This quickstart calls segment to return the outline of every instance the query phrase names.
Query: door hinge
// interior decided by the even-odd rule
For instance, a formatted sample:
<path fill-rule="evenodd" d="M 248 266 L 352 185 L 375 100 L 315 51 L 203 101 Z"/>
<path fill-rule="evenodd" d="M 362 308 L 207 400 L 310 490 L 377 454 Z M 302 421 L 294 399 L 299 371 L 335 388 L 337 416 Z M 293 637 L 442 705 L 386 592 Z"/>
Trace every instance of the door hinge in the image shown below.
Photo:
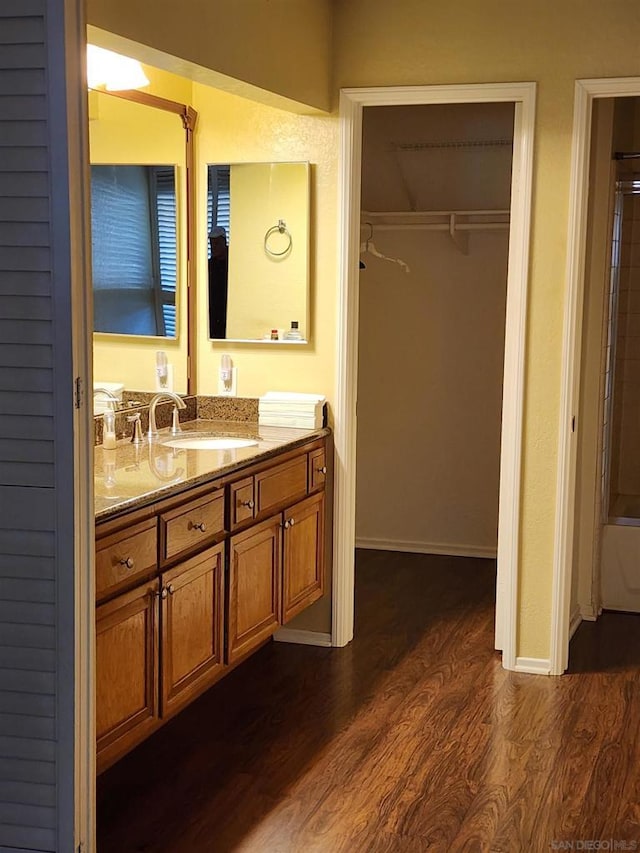
<path fill-rule="evenodd" d="M 80 409 L 82 405 L 83 401 L 83 395 L 84 391 L 83 386 L 83 382 L 81 377 L 75 377 L 75 392 L 74 396 L 75 398 L 75 408 Z"/>
<path fill-rule="evenodd" d="M 77 853 L 85 853 L 85 846 L 83 842 L 80 842 L 77 847 Z"/>
<path fill-rule="evenodd" d="M 575 431 L 576 417 L 574 416 L 573 415 L 571 425 L 571 429 L 572 433 L 575 433 Z"/>

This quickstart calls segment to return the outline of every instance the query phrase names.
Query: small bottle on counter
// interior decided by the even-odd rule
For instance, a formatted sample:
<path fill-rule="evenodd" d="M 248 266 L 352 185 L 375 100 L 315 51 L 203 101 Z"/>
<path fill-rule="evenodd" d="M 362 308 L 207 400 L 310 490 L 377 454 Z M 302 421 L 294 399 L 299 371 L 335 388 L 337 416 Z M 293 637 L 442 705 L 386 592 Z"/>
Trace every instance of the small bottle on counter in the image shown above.
<path fill-rule="evenodd" d="M 301 340 L 303 339 L 302 335 L 299 330 L 299 325 L 298 321 L 291 321 L 291 326 L 289 330 L 284 333 L 283 338 L 285 340 Z"/>
<path fill-rule="evenodd" d="M 115 412 L 110 408 L 103 413 L 103 439 L 102 444 L 103 448 L 108 450 L 116 448 L 115 416 Z"/>
<path fill-rule="evenodd" d="M 271 332 L 270 339 L 273 340 L 278 340 L 279 338 L 277 329 L 272 329 Z"/>

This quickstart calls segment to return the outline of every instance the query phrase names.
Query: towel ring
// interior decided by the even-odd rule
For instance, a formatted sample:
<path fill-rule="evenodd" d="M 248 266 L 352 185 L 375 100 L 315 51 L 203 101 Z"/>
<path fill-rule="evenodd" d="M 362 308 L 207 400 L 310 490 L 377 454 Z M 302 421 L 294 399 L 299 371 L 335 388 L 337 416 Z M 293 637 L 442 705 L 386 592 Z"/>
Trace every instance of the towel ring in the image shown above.
<path fill-rule="evenodd" d="M 289 253 L 292 247 L 292 236 L 287 228 L 284 220 L 280 219 L 277 224 L 268 229 L 264 238 L 264 248 L 266 253 L 273 257 L 281 257 Z M 286 247 L 283 251 L 277 252 L 270 249 L 268 244 L 271 236 L 275 233 L 287 235 L 288 241 Z"/>

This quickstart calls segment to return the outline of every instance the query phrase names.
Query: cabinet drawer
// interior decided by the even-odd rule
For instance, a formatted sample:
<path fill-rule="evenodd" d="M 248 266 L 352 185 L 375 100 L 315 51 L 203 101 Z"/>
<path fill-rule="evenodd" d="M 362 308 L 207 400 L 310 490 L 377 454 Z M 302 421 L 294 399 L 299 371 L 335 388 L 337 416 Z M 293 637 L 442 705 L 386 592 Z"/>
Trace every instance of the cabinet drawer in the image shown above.
<path fill-rule="evenodd" d="M 224 490 L 220 489 L 213 494 L 184 504 L 160 516 L 161 526 L 161 559 L 163 563 L 171 560 L 180 554 L 190 551 L 207 542 L 224 532 Z"/>
<path fill-rule="evenodd" d="M 230 489 L 230 525 L 232 529 L 243 523 L 254 518 L 255 514 L 254 482 L 252 477 L 247 477 L 231 484 Z"/>
<path fill-rule="evenodd" d="M 307 495 L 307 455 L 306 454 L 271 468 L 255 475 L 255 488 L 257 513 L 262 514 L 284 504 L 295 502 Z"/>
<path fill-rule="evenodd" d="M 153 572 L 157 566 L 157 519 L 153 518 L 98 540 L 96 544 L 96 596 L 99 600 L 129 583 Z"/>
<path fill-rule="evenodd" d="M 323 487 L 325 483 L 327 470 L 326 465 L 325 447 L 309 452 L 309 464 L 308 479 L 310 492 Z"/>

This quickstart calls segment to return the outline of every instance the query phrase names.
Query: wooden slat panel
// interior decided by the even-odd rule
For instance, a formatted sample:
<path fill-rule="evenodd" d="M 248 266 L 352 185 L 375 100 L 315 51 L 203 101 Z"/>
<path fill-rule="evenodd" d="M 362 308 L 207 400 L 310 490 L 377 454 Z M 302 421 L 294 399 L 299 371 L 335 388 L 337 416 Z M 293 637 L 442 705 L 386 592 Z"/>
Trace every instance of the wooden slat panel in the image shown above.
<path fill-rule="evenodd" d="M 50 626 L 31 624 L 20 625 L 13 623 L 0 623 L 0 641 L 4 644 L 14 643 L 26 647 L 55 649 L 55 630 Z"/>
<path fill-rule="evenodd" d="M 51 290 L 51 275 L 49 271 L 34 273 L 29 273 L 22 271 L 5 271 L 0 279 L 0 296 L 12 295 L 27 296 L 50 296 Z"/>
<path fill-rule="evenodd" d="M 44 321 L 33 321 L 29 320 L 19 321 L 8 321 L 0 318 L 0 337 L 6 344 L 13 343 L 22 344 L 26 343 L 35 344 L 51 344 L 52 332 L 51 323 Z"/>
<path fill-rule="evenodd" d="M 44 603 L 18 602 L 6 602 L 0 601 L 0 621 L 7 623 L 26 624 L 55 625 L 55 605 Z M 11 689 L 20 689 L 11 687 Z"/>
<path fill-rule="evenodd" d="M 7 757 L 0 761 L 0 781 L 30 781 L 41 784 L 54 784 L 55 780 L 55 763 L 48 761 L 38 761 L 19 759 L 10 759 Z"/>
<path fill-rule="evenodd" d="M 16 530 L 10 526 L 4 530 L 1 516 L 0 518 L 0 558 L 5 557 L 12 559 L 11 555 L 36 557 L 40 558 L 45 557 L 49 558 L 55 555 L 55 539 L 52 531 L 45 531 L 31 530 L 26 538 L 23 530 Z M 7 494 L 15 487 L 10 487 L 6 489 Z M 0 487 L 0 494 L 3 488 Z"/>
<path fill-rule="evenodd" d="M 15 486 L 26 485 L 33 487 L 42 487 L 53 488 L 55 484 L 55 473 L 53 465 L 40 464 L 36 464 L 25 462 L 4 462 L 0 461 L 0 480 L 6 485 L 11 485 Z"/>
<path fill-rule="evenodd" d="M 46 52 L 43 44 L 37 43 L 29 44 L 0 44 L 0 70 L 16 68 L 44 68 L 46 63 Z M 0 8 L 4 9 L 4 5 Z"/>
<path fill-rule="evenodd" d="M 0 576 L 0 598 L 7 601 L 25 601 L 43 603 L 55 603 L 55 583 L 51 580 L 46 580 L 17 577 L 9 578 Z M 0 662 L 2 659 L 2 648 L 0 644 Z"/>
<path fill-rule="evenodd" d="M 3 0 L 0 13 L 0 18 L 44 16 L 45 12 L 45 0 Z"/>
<path fill-rule="evenodd" d="M 54 449 L 53 442 L 15 439 L 4 439 L 0 438 L 0 461 L 7 461 L 24 462 L 34 464 L 42 463 L 53 464 L 54 458 Z"/>
<path fill-rule="evenodd" d="M 0 554 L 0 579 L 14 578 L 40 580 L 44 580 L 49 581 L 54 579 L 55 575 L 55 565 L 53 559 L 41 556 L 33 557 L 35 556 Z"/>
<path fill-rule="evenodd" d="M 50 249 L 47 247 L 10 247 L 0 246 L 0 271 L 5 270 L 46 271 L 50 269 L 51 264 Z"/>
<path fill-rule="evenodd" d="M 23 853 L 27 850 L 37 853 L 42 853 L 55 850 L 56 840 L 56 833 L 54 829 L 43 829 L 27 826 L 16 826 L 6 825 L 1 827 L 1 834 L 0 838 L 8 845 L 13 845 L 6 848 L 12 853 Z"/>
<path fill-rule="evenodd" d="M 2 171 L 0 163 L 0 196 L 17 197 L 17 198 L 24 197 L 47 197 L 48 187 L 48 176 L 46 172 L 8 172 Z M 0 110 L 2 105 L 0 102 Z"/>
<path fill-rule="evenodd" d="M 52 369 L 53 365 L 52 351 L 50 346 L 41 346 L 0 343 L 0 366 L 7 367 L 19 367 L 42 368 Z M 3 435 L 2 424 L 0 424 L 0 438 Z"/>
<path fill-rule="evenodd" d="M 55 743 L 44 739 L 36 741 L 25 738 L 0 736 L 0 756 L 7 758 L 15 758 L 33 761 L 55 761 Z"/>
<path fill-rule="evenodd" d="M 50 673 L 4 669 L 0 669 L 0 676 L 4 689 L 17 692 L 53 695 L 55 690 L 55 679 L 54 674 Z M 7 755 L 11 753 L 2 753 L 2 748 L 0 745 L 0 755 Z M 14 754 L 18 757 L 30 757 L 27 755 L 20 755 Z"/>
<path fill-rule="evenodd" d="M 46 785 L 12 781 L 10 782 L 0 781 L 0 800 L 9 803 L 18 803 L 35 805 L 40 806 L 55 806 L 55 792 L 51 786 Z"/>
<path fill-rule="evenodd" d="M 52 392 L 53 388 L 53 371 L 49 369 L 37 368 L 7 368 L 0 366 L 0 393 L 6 391 L 13 392 L 34 393 Z"/>
<path fill-rule="evenodd" d="M 31 322 L 38 321 L 50 321 L 52 312 L 52 300 L 47 296 L 26 296 L 19 295 L 0 297 L 0 303 L 3 313 L 3 320 L 27 320 Z"/>
<path fill-rule="evenodd" d="M 55 484 L 55 473 L 53 464 L 37 464 L 26 462 L 6 462 L 0 461 L 0 479 L 4 485 L 11 486 L 27 486 L 37 488 L 53 488 Z"/>
<path fill-rule="evenodd" d="M 44 44 L 45 40 L 45 31 L 43 18 L 38 12 L 32 17 L 5 17 L 6 13 L 2 17 L 2 24 L 0 27 L 0 44 L 9 44 L 16 43 L 20 44 L 39 43 Z M 23 14 L 18 11 L 18 15 Z"/>
<path fill-rule="evenodd" d="M 32 738 L 40 740 L 55 740 L 55 718 L 40 717 L 28 714 L 10 714 L 0 713 L 0 729 L 6 737 L 13 737 Z M 0 813 L 2 809 L 2 803 L 0 799 Z"/>
<path fill-rule="evenodd" d="M 12 120 L 24 121 L 27 120 L 44 120 L 47 118 L 46 107 L 46 97 L 39 95 L 22 96 L 4 95 L 0 95 L 0 113 L 5 121 Z M 2 34 L 0 31 L 0 39 L 2 39 Z"/>
<path fill-rule="evenodd" d="M 53 412 L 53 408 L 52 395 L 48 393 L 32 393 L 19 395 L 14 392 L 3 392 L 3 404 L 6 408 L 7 414 L 16 415 L 43 416 L 52 416 Z M 0 333 L 2 330 L 2 324 L 0 321 Z"/>
<path fill-rule="evenodd" d="M 16 69 L 4 69 L 0 77 L 0 95 L 41 95 L 45 93 L 45 75 L 43 69 L 29 69 L 24 67 Z"/>
<path fill-rule="evenodd" d="M 31 693 L 16 692 L 0 690 L 0 712 L 6 713 L 23 714 L 31 714 L 35 716 L 50 717 L 55 717 L 55 697 L 50 695 L 35 695 Z"/>
<path fill-rule="evenodd" d="M 39 489 L 15 487 L 6 487 L 0 484 L 0 506 L 4 507 L 0 519 L 0 529 L 31 531 L 54 531 L 56 526 L 55 496 L 50 489 Z"/>
<path fill-rule="evenodd" d="M 43 247 L 48 247 L 49 243 L 49 228 L 48 224 L 27 222 L 22 222 L 17 223 L 11 222 L 0 222 L 0 246 L 7 247 L 28 247 L 32 246 Z M 0 149 L 0 157 L 3 157 L 6 149 Z"/>
<path fill-rule="evenodd" d="M 17 223 L 24 222 L 48 222 L 49 214 L 48 199 L 44 198 L 17 198 L 0 198 L 0 221 Z"/>

